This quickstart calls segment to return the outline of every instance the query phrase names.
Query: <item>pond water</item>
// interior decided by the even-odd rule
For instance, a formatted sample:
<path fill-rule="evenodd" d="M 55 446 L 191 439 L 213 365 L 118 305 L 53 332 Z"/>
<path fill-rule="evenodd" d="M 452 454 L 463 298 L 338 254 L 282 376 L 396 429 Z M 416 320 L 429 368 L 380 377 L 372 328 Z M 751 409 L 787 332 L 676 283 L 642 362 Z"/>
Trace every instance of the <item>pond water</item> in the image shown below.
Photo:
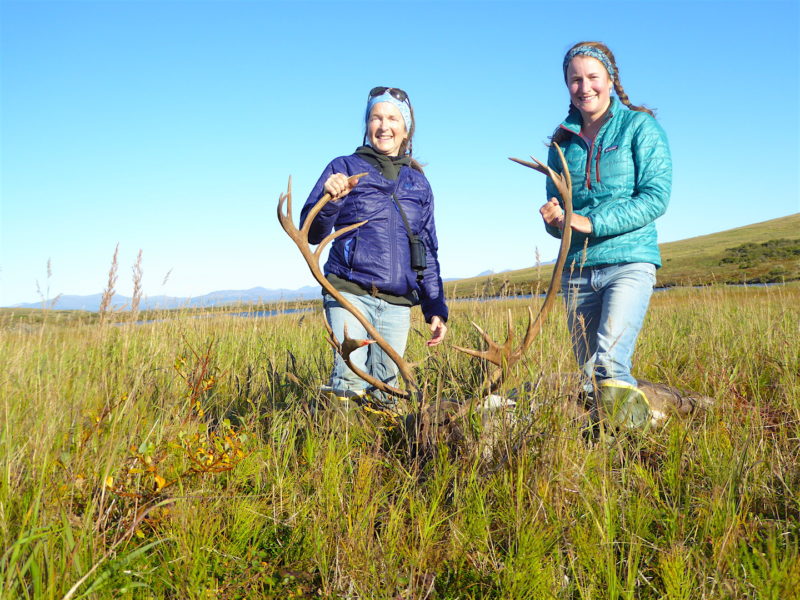
<path fill-rule="evenodd" d="M 278 315 L 308 312 L 314 310 L 313 308 L 297 308 L 295 309 L 269 310 L 249 311 L 233 313 L 224 313 L 225 316 L 233 316 L 249 318 L 264 318 Z"/>
<path fill-rule="evenodd" d="M 272 316 L 307 312 L 315 310 L 314 308 L 289 308 L 277 310 L 260 310 L 236 312 L 215 312 L 196 315 L 192 315 L 191 318 L 204 318 L 227 317 L 231 316 L 243 318 L 267 318 Z M 173 319 L 160 319 L 140 320 L 133 323 L 139 325 L 165 322 Z M 118 323 L 115 325 L 123 325 L 123 323 Z"/>
<path fill-rule="evenodd" d="M 316 311 L 321 311 L 321 307 L 309 307 L 307 308 L 292 308 L 269 310 L 259 310 L 232 312 L 214 312 L 192 316 L 192 318 L 210 318 L 226 316 L 231 316 L 243 318 L 268 318 L 273 316 Z M 463 298 L 449 299 L 448 303 L 467 302 L 489 302 L 501 300 L 529 300 L 535 298 L 540 300 L 545 298 L 545 294 L 533 295 L 529 294 L 502 297 L 495 296 L 476 298 Z M 750 284 L 726 284 L 730 287 L 768 287 L 786 285 L 782 283 L 754 283 Z M 170 319 L 137 320 L 136 325 L 163 322 Z M 654 292 L 663 292 L 679 288 L 667 287 L 655 287 Z M 702 289 L 710 286 L 692 286 L 696 289 Z M 562 295 L 559 289 L 558 296 Z"/>
<path fill-rule="evenodd" d="M 787 282 L 775 282 L 771 283 L 740 283 L 686 286 L 654 287 L 654 293 L 664 292 L 677 289 L 685 289 L 690 286 L 693 289 L 707 289 L 712 287 L 721 285 L 725 287 L 756 287 L 754 288 L 767 287 L 784 286 Z M 539 299 L 544 299 L 546 294 L 542 293 L 536 295 L 528 294 L 524 294 L 501 296 L 492 296 L 448 299 L 448 303 L 461 302 L 489 302 L 501 300 L 524 300 L 536 298 Z M 561 295 L 560 285 L 556 294 Z"/>

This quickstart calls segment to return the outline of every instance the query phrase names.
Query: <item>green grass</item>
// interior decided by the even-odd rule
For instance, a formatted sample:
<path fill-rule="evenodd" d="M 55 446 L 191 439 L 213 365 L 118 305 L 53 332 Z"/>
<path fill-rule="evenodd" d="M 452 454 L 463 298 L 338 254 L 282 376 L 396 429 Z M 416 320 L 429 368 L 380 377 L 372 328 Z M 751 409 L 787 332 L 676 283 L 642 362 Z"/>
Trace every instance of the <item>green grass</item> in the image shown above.
<path fill-rule="evenodd" d="M 675 288 L 656 294 L 636 352 L 636 375 L 694 389 L 716 399 L 713 410 L 644 434 L 631 434 L 611 444 L 590 444 L 561 405 L 560 390 L 544 385 L 520 396 L 519 421 L 506 430 L 495 460 L 485 460 L 472 442 L 440 447 L 430 461 L 414 462 L 397 430 L 385 430 L 367 413 L 308 412 L 309 403 L 328 374 L 330 357 L 319 312 L 260 319 L 235 318 L 216 311 L 204 319 L 189 311 L 162 315 L 164 321 L 140 326 L 107 324 L 50 312 L 0 312 L 0 598 L 207 598 L 686 599 L 797 598 L 800 580 L 800 284 L 764 288 L 712 286 L 700 289 Z M 424 325 L 416 320 L 408 353 L 411 360 L 425 359 L 421 373 L 430 393 L 468 400 L 480 386 L 482 369 L 448 346 L 427 350 Z M 514 371 L 505 389 L 574 370 L 561 306 L 557 306 L 526 358 Z M 520 332 L 525 322 L 523 300 L 498 302 L 454 302 L 448 343 L 471 346 L 481 343 L 468 321 L 474 320 L 502 340 L 508 307 Z"/>
<path fill-rule="evenodd" d="M 712 234 L 660 245 L 663 267 L 657 272 L 657 286 L 662 287 L 705 285 L 724 283 L 731 284 L 777 282 L 800 280 L 800 255 L 797 251 L 798 247 L 797 232 L 800 228 L 800 213 L 776 219 Z M 550 280 L 552 265 L 544 265 L 487 276 L 465 279 L 445 283 L 447 295 L 462 297 L 526 294 L 543 292 Z M 751 249 L 746 254 L 751 260 L 729 260 L 733 257 L 742 258 L 742 246 L 766 244 L 778 240 L 791 241 L 792 252 L 771 255 L 765 252 Z"/>

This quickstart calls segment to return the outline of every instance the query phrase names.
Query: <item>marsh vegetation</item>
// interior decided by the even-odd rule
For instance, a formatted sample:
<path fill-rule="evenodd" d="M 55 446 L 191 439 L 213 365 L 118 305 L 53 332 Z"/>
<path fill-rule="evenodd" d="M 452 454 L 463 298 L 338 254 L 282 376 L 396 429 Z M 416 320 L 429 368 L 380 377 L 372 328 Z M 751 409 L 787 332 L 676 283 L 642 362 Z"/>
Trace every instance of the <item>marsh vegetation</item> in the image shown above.
<path fill-rule="evenodd" d="M 560 410 L 559 389 L 544 384 L 518 394 L 520 418 L 490 457 L 468 442 L 440 447 L 428 460 L 414 460 L 393 424 L 366 413 L 308 410 L 328 374 L 330 359 L 320 312 L 247 319 L 218 314 L 201 320 L 180 312 L 148 325 L 114 324 L 93 318 L 67 318 L 56 312 L 0 313 L 0 549 L 0 598 L 331 598 L 444 599 L 635 598 L 639 599 L 798 598 L 800 573 L 800 285 L 789 284 L 763 288 L 672 289 L 655 296 L 636 353 L 636 375 L 694 390 L 716 399 L 713 409 L 650 431 L 629 433 L 608 441 L 587 439 L 580 423 Z M 414 323 L 408 358 L 425 361 L 421 374 L 430 396 L 470 401 L 482 382 L 481 366 L 448 347 L 426 350 L 423 323 Z M 574 370 L 562 309 L 558 305 L 525 360 L 516 366 L 503 392 Z M 450 343 L 476 347 L 481 343 L 468 321 L 474 320 L 503 340 L 507 307 L 521 332 L 526 320 L 522 300 L 453 303 Z"/>

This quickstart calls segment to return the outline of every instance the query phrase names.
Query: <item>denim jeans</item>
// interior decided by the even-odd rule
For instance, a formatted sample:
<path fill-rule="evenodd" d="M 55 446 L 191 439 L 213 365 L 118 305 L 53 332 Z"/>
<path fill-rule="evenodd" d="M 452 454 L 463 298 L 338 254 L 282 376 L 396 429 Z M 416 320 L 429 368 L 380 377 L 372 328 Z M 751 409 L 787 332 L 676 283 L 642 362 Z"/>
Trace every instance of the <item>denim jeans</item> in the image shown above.
<path fill-rule="evenodd" d="M 562 288 L 568 316 L 568 323 L 574 352 L 584 377 L 584 389 L 591 392 L 596 383 L 611 379 L 619 380 L 637 386 L 637 381 L 631 374 L 631 361 L 636 341 L 646 313 L 655 282 L 655 265 L 648 263 L 623 263 L 601 267 L 585 267 L 569 272 L 565 271 L 562 277 Z"/>
<path fill-rule="evenodd" d="M 339 292 L 359 310 L 401 357 L 405 350 L 410 323 L 411 307 L 394 305 L 372 295 L 356 295 L 346 292 Z M 398 370 L 396 365 L 377 344 L 371 344 L 353 352 L 350 357 L 355 366 L 376 378 L 396 387 Z M 364 328 L 355 317 L 328 294 L 323 295 L 323 304 L 327 319 L 338 341 L 342 341 L 344 327 L 346 323 L 349 337 L 356 339 L 365 339 L 369 337 Z M 360 378 L 348 368 L 339 354 L 334 351 L 334 362 L 329 384 L 335 393 L 342 396 L 363 391 L 369 391 L 387 403 L 392 403 L 391 399 L 383 397 L 372 390 L 365 381 Z"/>

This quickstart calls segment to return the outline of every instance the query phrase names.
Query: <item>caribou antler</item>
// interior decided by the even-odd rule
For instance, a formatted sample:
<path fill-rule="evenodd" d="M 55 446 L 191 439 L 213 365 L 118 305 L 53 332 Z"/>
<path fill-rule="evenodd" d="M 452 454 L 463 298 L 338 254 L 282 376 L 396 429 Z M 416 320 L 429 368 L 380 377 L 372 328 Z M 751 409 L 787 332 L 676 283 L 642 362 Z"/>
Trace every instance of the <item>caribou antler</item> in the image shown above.
<path fill-rule="evenodd" d="M 323 249 L 333 240 L 365 224 L 367 221 L 352 224 L 331 233 L 318 244 L 315 251 L 311 250 L 308 235 L 312 223 L 320 211 L 332 198 L 330 194 L 324 194 L 309 212 L 301 229 L 295 226 L 292 219 L 292 197 L 290 176 L 286 195 L 281 193 L 277 211 L 279 221 L 284 230 L 299 248 L 314 277 L 322 287 L 359 321 L 372 339 L 368 340 L 355 340 L 349 337 L 345 327 L 343 340 L 339 343 L 326 319 L 326 326 L 329 336 L 328 343 L 340 354 L 347 365 L 355 374 L 378 390 L 393 396 L 408 398 L 411 393 L 391 386 L 355 367 L 350 360 L 351 352 L 370 343 L 377 343 L 380 347 L 398 367 L 400 374 L 410 391 L 417 392 L 419 388 L 409 365 L 378 332 L 362 313 L 339 293 L 324 276 L 319 264 Z M 351 189 L 366 173 L 350 176 L 348 180 Z M 285 202 L 286 212 L 282 211 Z"/>
<path fill-rule="evenodd" d="M 551 168 L 532 157 L 533 163 L 512 157 L 510 160 L 534 169 L 550 178 L 560 194 L 565 209 L 564 227 L 558 256 L 544 301 L 535 320 L 531 308 L 528 306 L 529 320 L 528 327 L 522 343 L 516 348 L 512 347 L 514 337 L 510 309 L 508 315 L 508 330 L 506 342 L 502 346 L 497 344 L 477 324 L 473 323 L 488 347 L 481 351 L 462 347 L 454 346 L 457 350 L 492 363 L 496 366 L 485 382 L 486 391 L 490 393 L 496 390 L 502 382 L 511 366 L 520 360 L 538 334 L 547 315 L 554 304 L 562 272 L 571 240 L 571 232 L 570 223 L 572 215 L 572 183 L 568 167 L 561 148 L 554 143 L 562 165 L 562 174 L 556 173 Z"/>

